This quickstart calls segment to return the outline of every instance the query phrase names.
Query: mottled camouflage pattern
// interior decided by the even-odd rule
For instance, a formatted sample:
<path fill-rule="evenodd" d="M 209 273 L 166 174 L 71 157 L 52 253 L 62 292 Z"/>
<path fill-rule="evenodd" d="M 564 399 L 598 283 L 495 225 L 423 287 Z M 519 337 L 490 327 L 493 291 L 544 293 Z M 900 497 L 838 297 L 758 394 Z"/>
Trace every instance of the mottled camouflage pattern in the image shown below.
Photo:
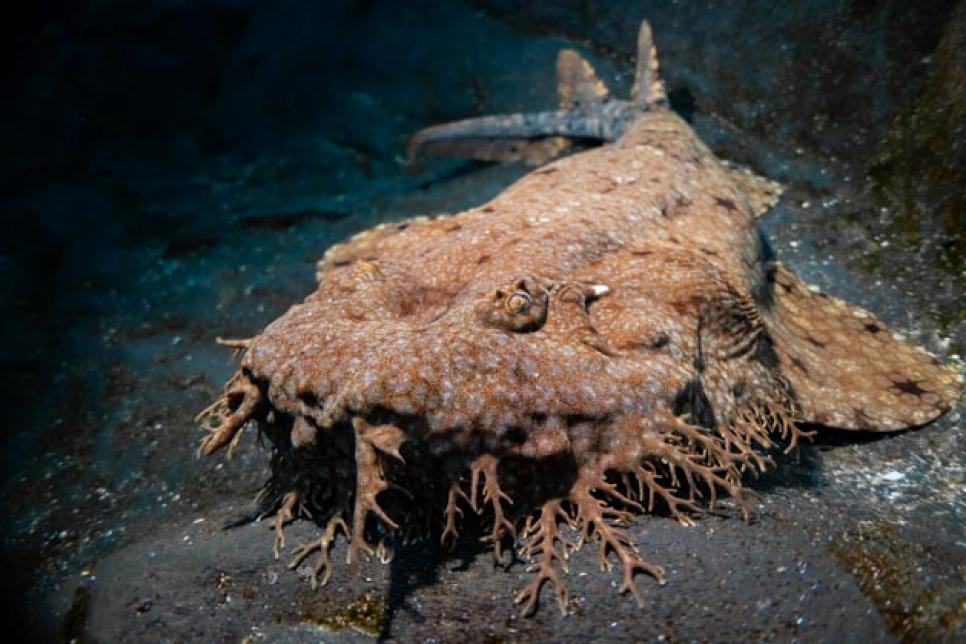
<path fill-rule="evenodd" d="M 571 51 L 560 55 L 560 111 L 536 116 L 492 117 L 420 132 L 411 151 L 436 146 L 498 159 L 513 146 L 541 146 L 590 133 L 614 142 L 558 160 L 533 171 L 486 204 L 455 215 L 385 224 L 330 249 L 318 264 L 319 288 L 251 340 L 234 342 L 244 350 L 240 369 L 206 413 L 209 432 L 201 447 L 205 454 L 236 442 L 246 422 L 255 421 L 273 444 L 273 475 L 262 498 L 263 511 L 276 514 L 276 552 L 283 544 L 282 524 L 305 511 L 324 528 L 320 540 L 297 550 L 294 565 L 317 551 L 316 577 L 327 578 L 330 546 L 340 531 L 350 540 L 349 561 L 363 552 L 386 555 L 398 534 L 434 532 L 445 542 L 458 536 L 461 515 L 468 509 L 484 515 L 495 556 L 511 541 L 534 563 L 535 579 L 516 596 L 532 612 L 543 581 L 550 581 L 565 612 L 567 595 L 558 572 L 571 549 L 596 541 L 603 566 L 613 554 L 622 565 L 621 591 L 634 592 L 637 571 L 663 580 L 663 569 L 644 560 L 623 526 L 642 510 L 662 511 L 686 523 L 724 491 L 744 510 L 741 475 L 770 466 L 774 446 L 794 447 L 802 422 L 881 432 L 925 423 L 949 409 L 960 393 L 959 377 L 937 359 L 896 336 L 870 314 L 804 286 L 786 267 L 766 261 L 755 219 L 777 198 L 776 186 L 718 161 L 684 121 L 667 109 L 647 26 L 640 36 L 638 76 L 631 101 L 614 101 L 584 60 Z"/>

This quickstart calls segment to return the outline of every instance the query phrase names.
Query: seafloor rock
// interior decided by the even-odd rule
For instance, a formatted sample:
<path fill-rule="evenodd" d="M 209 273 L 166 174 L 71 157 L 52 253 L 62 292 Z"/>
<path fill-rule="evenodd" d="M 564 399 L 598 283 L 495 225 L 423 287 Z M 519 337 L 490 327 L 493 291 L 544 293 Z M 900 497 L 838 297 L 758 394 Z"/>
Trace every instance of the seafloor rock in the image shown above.
<path fill-rule="evenodd" d="M 781 640 L 860 642 L 889 641 L 887 626 L 832 554 L 800 527 L 772 517 L 748 525 L 735 518 L 711 517 L 691 529 L 663 519 L 644 519 L 633 526 L 634 537 L 672 562 L 667 585 L 644 588 L 644 608 L 618 597 L 600 574 L 592 548 L 576 553 L 571 560 L 572 616 L 562 619 L 551 604 L 532 618 L 521 618 L 508 600 L 514 587 L 527 581 L 522 561 L 504 570 L 494 566 L 490 557 L 467 552 L 441 562 L 434 546 L 412 547 L 399 551 L 391 568 L 372 562 L 363 563 L 357 579 L 347 567 L 338 566 L 324 592 L 314 592 L 263 546 L 271 534 L 266 523 L 223 532 L 217 526 L 229 513 L 222 509 L 211 512 L 203 523 L 172 526 L 103 560 L 97 567 L 98 582 L 90 589 L 88 632 L 97 641 L 142 641 L 163 638 L 170 641 L 237 641 L 254 635 L 274 642 L 347 641 L 380 635 L 411 641 L 426 636 L 443 642 L 467 639 L 582 641 L 605 639 L 644 641 L 692 641 L 713 636 L 716 641 Z M 294 525 L 289 538 L 297 541 L 315 538 L 313 525 Z M 338 545 L 333 556 L 344 557 L 344 544 Z"/>
<path fill-rule="evenodd" d="M 890 214 L 889 225 L 900 233 L 900 238 L 906 246 L 919 246 L 931 237 L 938 236 L 948 241 L 938 247 L 935 262 L 951 276 L 960 292 L 966 287 L 966 141 L 966 5 L 961 2 L 952 14 L 938 47 L 931 57 L 929 73 L 918 97 L 900 111 L 870 167 L 870 187 L 874 200 Z M 946 324 L 950 326 L 966 325 L 966 304 L 961 299 L 960 306 L 946 313 Z M 881 260 L 886 261 L 887 250 L 879 254 Z"/>

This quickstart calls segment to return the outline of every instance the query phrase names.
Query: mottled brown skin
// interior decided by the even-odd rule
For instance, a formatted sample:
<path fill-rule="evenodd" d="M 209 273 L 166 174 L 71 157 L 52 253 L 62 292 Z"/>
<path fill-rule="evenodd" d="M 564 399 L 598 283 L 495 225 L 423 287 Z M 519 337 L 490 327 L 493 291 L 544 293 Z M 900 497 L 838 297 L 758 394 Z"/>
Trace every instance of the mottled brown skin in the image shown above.
<path fill-rule="evenodd" d="M 635 513 L 659 509 L 686 523 L 724 491 L 744 510 L 741 475 L 770 465 L 769 451 L 779 444 L 791 448 L 802 433 L 796 423 L 813 422 L 851 429 L 885 431 L 924 424 L 949 409 L 960 393 L 959 377 L 935 358 L 894 335 L 871 315 L 803 285 L 787 268 L 765 261 L 755 219 L 774 199 L 774 186 L 719 162 L 684 121 L 665 108 L 653 48 L 642 30 L 636 111 L 613 143 L 555 161 L 527 175 L 485 205 L 450 216 L 383 225 L 330 249 L 318 264 L 319 288 L 251 340 L 232 343 L 245 349 L 240 369 L 206 413 L 210 432 L 200 448 L 207 454 L 236 441 L 247 421 L 255 421 L 274 446 L 273 475 L 262 498 L 263 511 L 276 514 L 276 553 L 283 545 L 283 524 L 308 509 L 323 528 L 319 541 L 298 549 L 293 566 L 317 552 L 316 578 L 329 576 L 329 549 L 340 531 L 349 539 L 349 561 L 364 553 L 386 555 L 397 532 L 431 527 L 445 543 L 457 539 L 465 509 L 485 515 L 495 556 L 511 541 L 534 563 L 535 579 L 515 597 L 531 613 L 544 580 L 551 582 L 563 612 L 567 594 L 558 572 L 570 550 L 597 541 L 603 567 L 613 555 L 622 566 L 621 590 L 638 594 L 633 578 L 639 571 L 663 580 L 663 569 L 644 560 L 625 528 Z M 607 92 L 582 60 L 570 51 L 560 100 L 591 115 Z M 436 129 L 434 145 L 443 147 L 452 130 Z M 481 140 L 466 136 L 455 146 L 464 151 Z M 519 129 L 509 128 L 505 139 L 522 141 Z M 546 129 L 556 140 L 567 134 L 557 126 Z M 495 141 L 492 119 L 486 136 Z M 486 144 L 481 156 L 499 148 Z"/>

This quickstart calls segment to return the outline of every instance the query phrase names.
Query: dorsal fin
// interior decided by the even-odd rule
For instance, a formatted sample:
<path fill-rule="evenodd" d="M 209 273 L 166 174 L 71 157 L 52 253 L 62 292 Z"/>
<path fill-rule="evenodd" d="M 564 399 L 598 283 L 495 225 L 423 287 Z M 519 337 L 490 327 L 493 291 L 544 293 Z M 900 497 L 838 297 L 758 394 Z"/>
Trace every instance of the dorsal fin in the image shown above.
<path fill-rule="evenodd" d="M 558 105 L 561 110 L 579 109 L 597 104 L 607 100 L 610 95 L 606 86 L 599 78 L 590 63 L 578 53 L 571 49 L 563 49 L 558 54 L 556 62 Z"/>
<path fill-rule="evenodd" d="M 664 105 L 667 101 L 664 85 L 660 77 L 657 54 L 649 24 L 646 20 L 641 23 L 637 43 L 635 78 L 631 93 L 631 100 L 642 106 L 648 106 L 658 104 Z"/>

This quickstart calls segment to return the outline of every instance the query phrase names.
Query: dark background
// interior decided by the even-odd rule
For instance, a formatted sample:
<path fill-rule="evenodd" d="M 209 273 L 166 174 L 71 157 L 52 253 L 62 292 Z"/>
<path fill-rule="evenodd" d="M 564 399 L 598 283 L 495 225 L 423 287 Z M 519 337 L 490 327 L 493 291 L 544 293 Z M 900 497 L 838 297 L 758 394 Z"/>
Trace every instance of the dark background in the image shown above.
<path fill-rule="evenodd" d="M 228 514 L 257 488 L 266 456 L 251 444 L 229 465 L 195 462 L 192 416 L 216 391 L 232 367 L 213 337 L 251 335 L 313 288 L 313 262 L 330 244 L 380 221 L 468 207 L 495 193 L 526 169 L 432 160 L 413 170 L 399 163 L 405 137 L 422 126 L 471 115 L 544 108 L 554 103 L 553 57 L 564 45 L 582 49 L 618 96 L 628 92 L 637 23 L 650 19 L 672 102 L 716 152 L 786 184 L 786 199 L 762 224 L 780 256 L 811 281 L 866 306 L 940 355 L 957 356 L 965 347 L 966 7 L 954 1 L 670 2 L 259 2 L 239 0 L 25 2 L 3 8 L 0 189 L 0 302 L 0 370 L 6 603 L 19 628 L 39 639 L 145 637 L 240 639 L 253 624 L 283 624 L 273 636 L 297 641 L 307 613 L 286 601 L 320 602 L 320 596 L 248 582 L 266 612 L 164 612 L 173 596 L 192 606 L 224 605 L 219 568 L 201 565 L 225 552 L 219 539 L 244 539 L 212 530 L 187 560 L 154 569 L 132 554 L 163 532 L 160 544 L 177 542 L 198 517 Z M 764 481 L 770 541 L 734 519 L 719 525 L 727 543 L 696 539 L 683 559 L 764 540 L 763 558 L 792 544 L 819 559 L 847 590 L 827 591 L 828 607 L 853 602 L 856 613 L 796 623 L 797 587 L 765 575 L 761 592 L 780 603 L 765 615 L 709 602 L 724 639 L 755 621 L 760 637 L 834 637 L 838 626 L 885 638 L 949 637 L 963 628 L 964 546 L 963 433 L 957 412 L 935 427 L 870 443 L 829 432 L 780 478 Z M 435 616 L 448 599 L 429 595 L 421 609 L 401 610 L 391 597 L 419 598 L 441 582 L 402 584 L 396 578 L 380 632 L 409 639 L 426 632 L 427 619 L 443 636 L 521 637 L 471 601 L 455 624 Z M 680 591 L 648 586 L 648 617 L 631 617 L 682 637 L 700 637 L 700 586 L 688 604 L 667 604 Z M 493 589 L 507 615 L 516 576 L 480 564 L 451 583 Z M 682 538 L 660 520 L 641 520 L 658 543 L 652 559 L 671 563 Z M 267 564 L 271 538 L 259 531 L 241 545 L 251 556 L 236 563 L 256 578 Z M 631 616 L 630 600 L 617 597 L 591 561 L 586 567 L 596 583 L 580 590 Z M 878 534 L 867 545 L 838 547 L 841 535 Z M 677 562 L 689 583 L 702 583 L 702 570 Z M 540 611 L 547 629 L 560 628 L 554 609 Z M 200 579 L 165 576 L 196 565 Z M 159 594 L 147 609 L 140 595 L 149 585 Z M 597 613 L 573 619 L 596 632 Z"/>

